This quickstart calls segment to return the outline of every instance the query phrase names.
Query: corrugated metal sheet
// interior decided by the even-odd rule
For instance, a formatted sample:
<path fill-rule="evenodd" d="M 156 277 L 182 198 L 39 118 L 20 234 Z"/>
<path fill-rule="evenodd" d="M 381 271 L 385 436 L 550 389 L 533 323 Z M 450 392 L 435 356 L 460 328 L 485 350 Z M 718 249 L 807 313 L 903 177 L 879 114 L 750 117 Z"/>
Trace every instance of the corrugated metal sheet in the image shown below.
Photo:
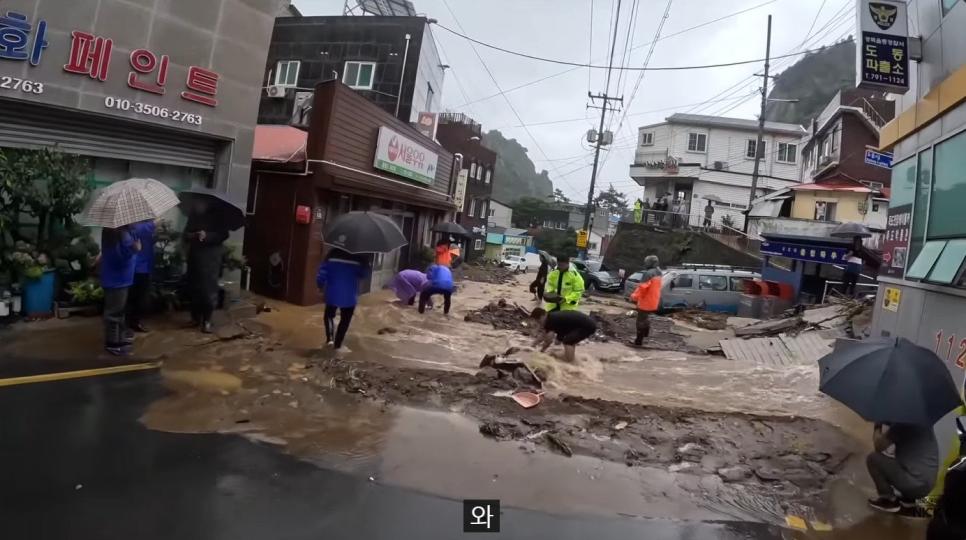
<path fill-rule="evenodd" d="M 55 147 L 60 151 L 84 155 L 180 166 L 209 170 L 214 168 L 216 151 L 219 143 L 213 139 L 161 127 L 61 109 L 0 100 L 0 147 L 36 149 Z"/>
<path fill-rule="evenodd" d="M 766 337 L 746 339 L 726 339 L 719 342 L 726 357 L 733 360 L 751 361 L 761 365 L 778 367 L 816 363 L 819 358 L 832 351 L 833 341 L 823 337 L 817 332 L 808 332 L 795 336 L 782 335 L 775 337 Z"/>

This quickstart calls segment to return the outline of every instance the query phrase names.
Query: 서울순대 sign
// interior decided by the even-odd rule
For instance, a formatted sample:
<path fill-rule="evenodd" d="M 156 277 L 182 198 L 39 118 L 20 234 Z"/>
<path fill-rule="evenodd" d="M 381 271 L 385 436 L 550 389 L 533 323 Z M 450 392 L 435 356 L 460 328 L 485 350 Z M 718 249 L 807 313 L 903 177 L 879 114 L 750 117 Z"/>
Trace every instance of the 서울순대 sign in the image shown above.
<path fill-rule="evenodd" d="M 880 90 L 886 90 L 893 93 L 905 93 L 909 87 L 908 75 L 909 61 L 907 7 L 904 1 L 893 0 L 889 1 L 860 0 L 858 9 L 859 35 L 857 50 L 857 83 L 859 87 Z"/>
<path fill-rule="evenodd" d="M 209 107 L 217 107 L 219 74 L 202 66 L 189 66 L 184 80 L 169 80 L 170 56 L 145 48 L 136 48 L 125 56 L 116 54 L 113 39 L 108 35 L 99 35 L 76 29 L 71 31 L 68 46 L 62 50 L 51 49 L 48 37 L 48 22 L 42 18 L 32 20 L 24 13 L 11 10 L 0 12 L 0 62 L 25 62 L 35 68 L 43 62 L 57 62 L 62 64 L 64 74 L 104 82 L 113 77 L 123 77 L 128 87 L 136 92 L 130 95 L 104 97 L 104 108 L 133 113 L 177 124 L 201 126 L 204 118 L 191 106 L 187 110 L 174 105 L 165 106 L 139 100 L 137 96 L 150 94 L 164 96 L 170 91 L 178 94 L 181 102 L 199 104 Z M 0 93 L 43 95 L 52 81 L 36 80 L 28 73 L 26 77 L 5 75 L 0 76 Z"/>
<path fill-rule="evenodd" d="M 382 126 L 379 131 L 374 161 L 374 167 L 425 184 L 432 184 L 435 179 L 438 162 L 438 154 L 426 148 L 410 139 L 387 127 Z"/>

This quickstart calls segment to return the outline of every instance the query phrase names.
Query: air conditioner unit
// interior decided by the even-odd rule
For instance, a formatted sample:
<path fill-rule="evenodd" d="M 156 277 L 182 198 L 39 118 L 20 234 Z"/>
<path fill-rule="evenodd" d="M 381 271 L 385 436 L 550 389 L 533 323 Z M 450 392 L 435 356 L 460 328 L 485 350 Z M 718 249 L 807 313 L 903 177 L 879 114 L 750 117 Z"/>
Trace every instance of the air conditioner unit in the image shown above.
<path fill-rule="evenodd" d="M 728 166 L 726 162 L 722 161 L 715 161 L 713 164 L 713 168 L 716 170 L 727 170 Z"/>
<path fill-rule="evenodd" d="M 268 86 L 266 92 L 268 97 L 271 98 L 281 99 L 286 97 L 286 87 L 279 85 Z"/>

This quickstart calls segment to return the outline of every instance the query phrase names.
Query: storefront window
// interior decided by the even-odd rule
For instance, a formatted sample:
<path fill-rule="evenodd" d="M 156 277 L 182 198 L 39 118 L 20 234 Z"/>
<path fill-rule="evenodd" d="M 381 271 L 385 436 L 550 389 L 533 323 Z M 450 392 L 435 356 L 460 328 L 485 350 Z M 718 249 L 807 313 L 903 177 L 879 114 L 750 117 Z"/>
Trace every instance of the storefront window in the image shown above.
<path fill-rule="evenodd" d="M 913 203 L 915 198 L 916 172 L 916 167 L 917 163 L 916 159 L 908 159 L 893 166 L 891 182 L 891 190 L 890 208 L 894 208 Z"/>
<path fill-rule="evenodd" d="M 963 210 L 963 203 L 966 199 L 966 131 L 936 146 L 935 151 L 935 172 L 930 203 L 927 235 L 930 239 L 937 238 L 962 237 L 966 236 L 966 214 Z"/>
<path fill-rule="evenodd" d="M 931 148 L 919 153 L 918 160 L 917 186 L 915 192 L 915 202 L 913 212 L 910 251 L 910 259 L 914 260 L 924 245 L 929 205 L 929 198 L 931 189 L 933 156 Z"/>

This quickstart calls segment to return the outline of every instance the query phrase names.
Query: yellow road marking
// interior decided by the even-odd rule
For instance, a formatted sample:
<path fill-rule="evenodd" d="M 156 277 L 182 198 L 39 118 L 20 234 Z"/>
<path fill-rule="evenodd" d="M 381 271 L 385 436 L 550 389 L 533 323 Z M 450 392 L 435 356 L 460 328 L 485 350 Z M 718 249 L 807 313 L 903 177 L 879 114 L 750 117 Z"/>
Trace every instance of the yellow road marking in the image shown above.
<path fill-rule="evenodd" d="M 142 363 L 72 371 L 25 376 L 0 379 L 0 387 L 45 382 L 97 376 L 144 370 L 156 369 L 161 366 L 161 362 L 151 362 L 147 363 Z"/>

